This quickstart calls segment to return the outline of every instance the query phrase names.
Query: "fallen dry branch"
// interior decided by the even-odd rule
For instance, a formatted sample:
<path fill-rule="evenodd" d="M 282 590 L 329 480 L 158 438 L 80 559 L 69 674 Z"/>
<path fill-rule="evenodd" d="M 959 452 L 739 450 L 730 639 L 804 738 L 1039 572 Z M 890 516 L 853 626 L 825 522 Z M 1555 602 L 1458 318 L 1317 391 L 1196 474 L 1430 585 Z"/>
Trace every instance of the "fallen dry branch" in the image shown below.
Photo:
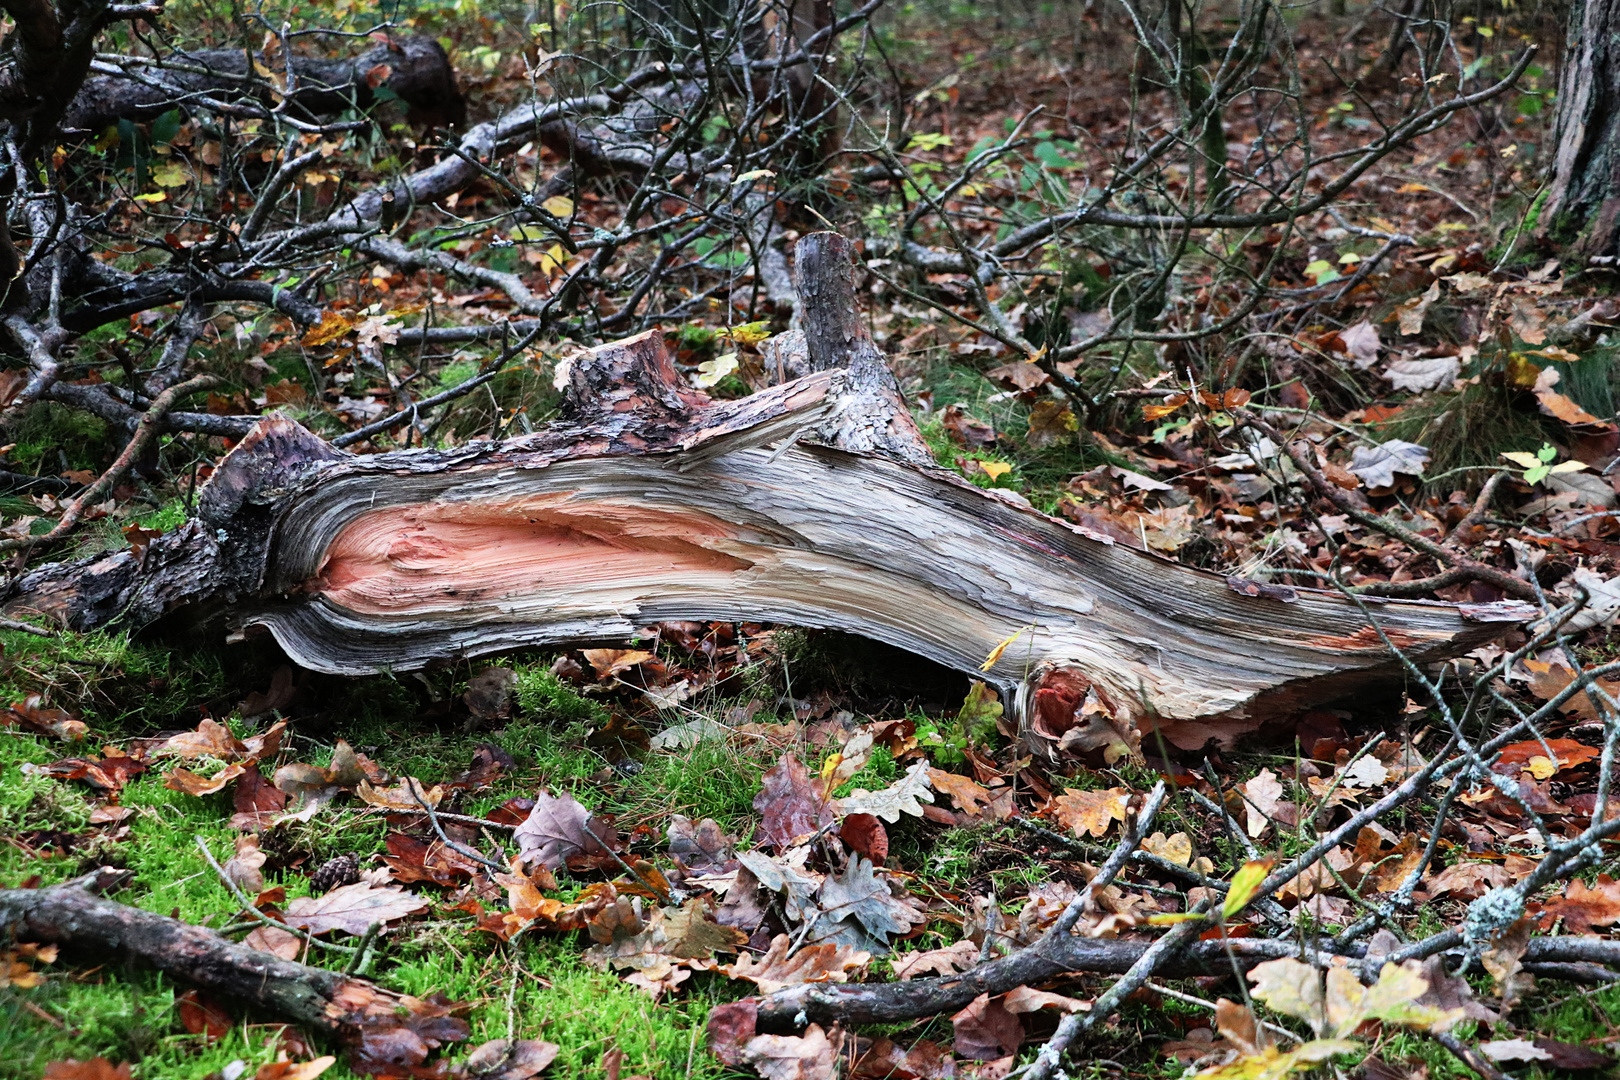
<path fill-rule="evenodd" d="M 1358 604 L 1328 592 L 1276 588 L 1202 572 L 1110 541 L 933 469 L 884 361 L 857 322 L 844 239 L 822 233 L 800 242 L 799 285 L 808 330 L 801 345 L 811 374 L 742 400 L 714 402 L 683 384 L 657 331 L 605 346 L 571 367 L 564 421 L 512 442 L 357 457 L 335 450 L 289 420 L 268 417 L 223 461 L 199 497 L 195 520 L 143 548 L 35 570 L 15 586 L 8 610 L 42 612 L 75 629 L 225 617 L 237 634 L 268 631 L 298 664 L 345 675 L 415 669 L 449 659 L 559 642 L 631 636 L 640 625 L 667 619 L 761 620 L 862 633 L 967 672 L 980 669 L 1031 718 L 1031 737 L 1052 753 L 1092 689 L 1118 727 L 1093 745 L 1131 743 L 1130 726 L 1157 727 L 1179 745 L 1195 748 L 1236 729 L 1216 718 L 1248 717 L 1344 695 L 1399 669 L 1391 644 L 1418 661 L 1456 654 L 1530 616 L 1523 604 L 1465 606 L 1409 601 Z"/>
<path fill-rule="evenodd" d="M 367 1028 L 398 1026 L 401 1011 L 411 1013 L 413 1000 L 383 989 L 368 980 L 280 958 L 234 942 L 215 931 L 106 899 L 91 892 L 96 874 L 71 883 L 43 889 L 0 889 L 0 922 L 19 940 L 59 945 L 70 952 L 95 958 L 98 963 L 113 955 L 129 958 L 197 986 L 331 1036 L 353 1041 Z"/>

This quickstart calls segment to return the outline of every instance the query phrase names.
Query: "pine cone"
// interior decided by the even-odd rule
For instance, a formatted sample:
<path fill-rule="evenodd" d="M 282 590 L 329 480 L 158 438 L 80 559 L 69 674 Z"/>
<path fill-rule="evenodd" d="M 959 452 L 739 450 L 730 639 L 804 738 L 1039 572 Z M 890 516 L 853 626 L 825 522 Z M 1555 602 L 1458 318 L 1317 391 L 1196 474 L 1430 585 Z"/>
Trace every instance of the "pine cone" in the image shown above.
<path fill-rule="evenodd" d="M 352 855 L 340 855 L 329 860 L 315 871 L 311 878 L 311 892 L 316 895 L 320 895 L 340 886 L 356 883 L 359 879 L 359 869 L 358 860 Z"/>

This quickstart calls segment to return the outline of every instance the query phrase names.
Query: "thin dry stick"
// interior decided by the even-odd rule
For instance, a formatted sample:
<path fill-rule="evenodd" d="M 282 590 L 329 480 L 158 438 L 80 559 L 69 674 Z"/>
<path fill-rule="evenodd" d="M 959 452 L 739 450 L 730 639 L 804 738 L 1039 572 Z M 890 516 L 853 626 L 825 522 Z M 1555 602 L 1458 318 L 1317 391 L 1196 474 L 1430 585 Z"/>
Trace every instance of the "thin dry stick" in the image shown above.
<path fill-rule="evenodd" d="M 305 942 L 306 946 L 316 946 L 348 954 L 358 954 L 359 949 L 317 939 L 310 931 L 293 927 L 263 914 L 241 890 L 213 855 L 204 838 L 199 835 L 194 837 L 197 846 L 219 878 L 248 915 L 262 926 L 285 931 Z"/>
<path fill-rule="evenodd" d="M 1239 422 L 1264 434 L 1285 451 L 1295 466 L 1309 481 L 1318 494 L 1359 524 L 1382 533 L 1432 557 L 1449 571 L 1426 581 L 1440 583 L 1437 587 L 1467 579 L 1481 580 L 1518 599 L 1534 602 L 1539 599 L 1535 589 L 1527 582 L 1495 567 L 1479 562 L 1356 505 L 1345 490 L 1328 480 L 1311 458 L 1312 445 L 1305 440 L 1290 439 L 1248 409 L 1233 409 L 1232 414 Z M 1395 590 L 1410 591 L 1417 583 L 1407 582 L 1393 584 L 1387 583 L 1355 587 L 1351 591 L 1390 593 Z"/>
<path fill-rule="evenodd" d="M 209 375 L 199 375 L 171 387 L 156 397 L 141 418 L 135 431 L 114 463 L 95 481 L 69 504 L 55 526 L 48 532 L 38 537 L 17 538 L 0 541 L 0 551 L 25 548 L 31 551 L 36 547 L 51 545 L 67 537 L 78 525 L 85 509 L 92 505 L 122 479 L 162 428 L 162 422 L 178 401 L 193 393 L 219 385 L 219 379 Z"/>

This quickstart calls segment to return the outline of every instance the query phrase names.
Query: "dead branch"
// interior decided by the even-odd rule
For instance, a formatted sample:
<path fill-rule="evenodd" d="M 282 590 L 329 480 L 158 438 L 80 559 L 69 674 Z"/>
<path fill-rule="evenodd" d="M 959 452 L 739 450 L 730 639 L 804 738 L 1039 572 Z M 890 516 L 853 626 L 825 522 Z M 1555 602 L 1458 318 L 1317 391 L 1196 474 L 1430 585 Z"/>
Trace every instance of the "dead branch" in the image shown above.
<path fill-rule="evenodd" d="M 212 930 L 105 899 L 84 887 L 93 883 L 81 878 L 79 882 L 39 889 L 0 889 L 0 922 L 21 940 L 57 944 L 73 953 L 94 957 L 99 964 L 109 956 L 125 956 L 216 994 L 244 1002 L 265 1012 L 343 1039 L 353 1039 L 362 1028 L 392 1019 L 404 999 L 366 980 L 291 961 L 235 943 Z"/>

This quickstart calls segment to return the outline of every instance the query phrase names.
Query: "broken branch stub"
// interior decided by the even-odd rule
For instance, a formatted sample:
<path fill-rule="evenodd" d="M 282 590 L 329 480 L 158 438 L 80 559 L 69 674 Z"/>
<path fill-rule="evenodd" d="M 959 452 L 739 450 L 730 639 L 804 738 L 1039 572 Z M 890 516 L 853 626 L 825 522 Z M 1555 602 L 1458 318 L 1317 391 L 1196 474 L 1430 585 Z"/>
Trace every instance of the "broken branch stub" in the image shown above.
<path fill-rule="evenodd" d="M 1157 727 L 1174 743 L 1193 748 L 1241 729 L 1228 721 L 1340 697 L 1373 674 L 1397 670 L 1385 638 L 1419 661 L 1462 652 L 1532 614 L 1523 604 L 1471 607 L 1410 601 L 1359 604 L 1328 592 L 1255 588 L 1126 547 L 931 467 L 888 368 L 852 319 L 850 366 L 812 372 L 739 401 L 713 401 L 684 383 L 657 331 L 599 347 L 566 372 L 569 400 L 561 422 L 509 442 L 359 456 L 335 450 L 289 420 L 269 416 L 225 458 L 202 494 L 196 519 L 134 551 L 43 567 L 20 580 L 6 608 L 44 612 L 75 628 L 222 617 L 239 633 L 268 632 L 302 666 L 343 675 L 395 671 L 524 647 L 630 635 L 651 621 L 694 619 L 763 621 L 860 633 L 970 673 L 998 654 L 983 676 L 1016 703 L 1029 740 L 1044 751 L 1134 742 L 1136 730 Z M 800 240 L 839 253 L 800 286 L 806 326 L 832 325 L 854 303 L 840 237 Z"/>

